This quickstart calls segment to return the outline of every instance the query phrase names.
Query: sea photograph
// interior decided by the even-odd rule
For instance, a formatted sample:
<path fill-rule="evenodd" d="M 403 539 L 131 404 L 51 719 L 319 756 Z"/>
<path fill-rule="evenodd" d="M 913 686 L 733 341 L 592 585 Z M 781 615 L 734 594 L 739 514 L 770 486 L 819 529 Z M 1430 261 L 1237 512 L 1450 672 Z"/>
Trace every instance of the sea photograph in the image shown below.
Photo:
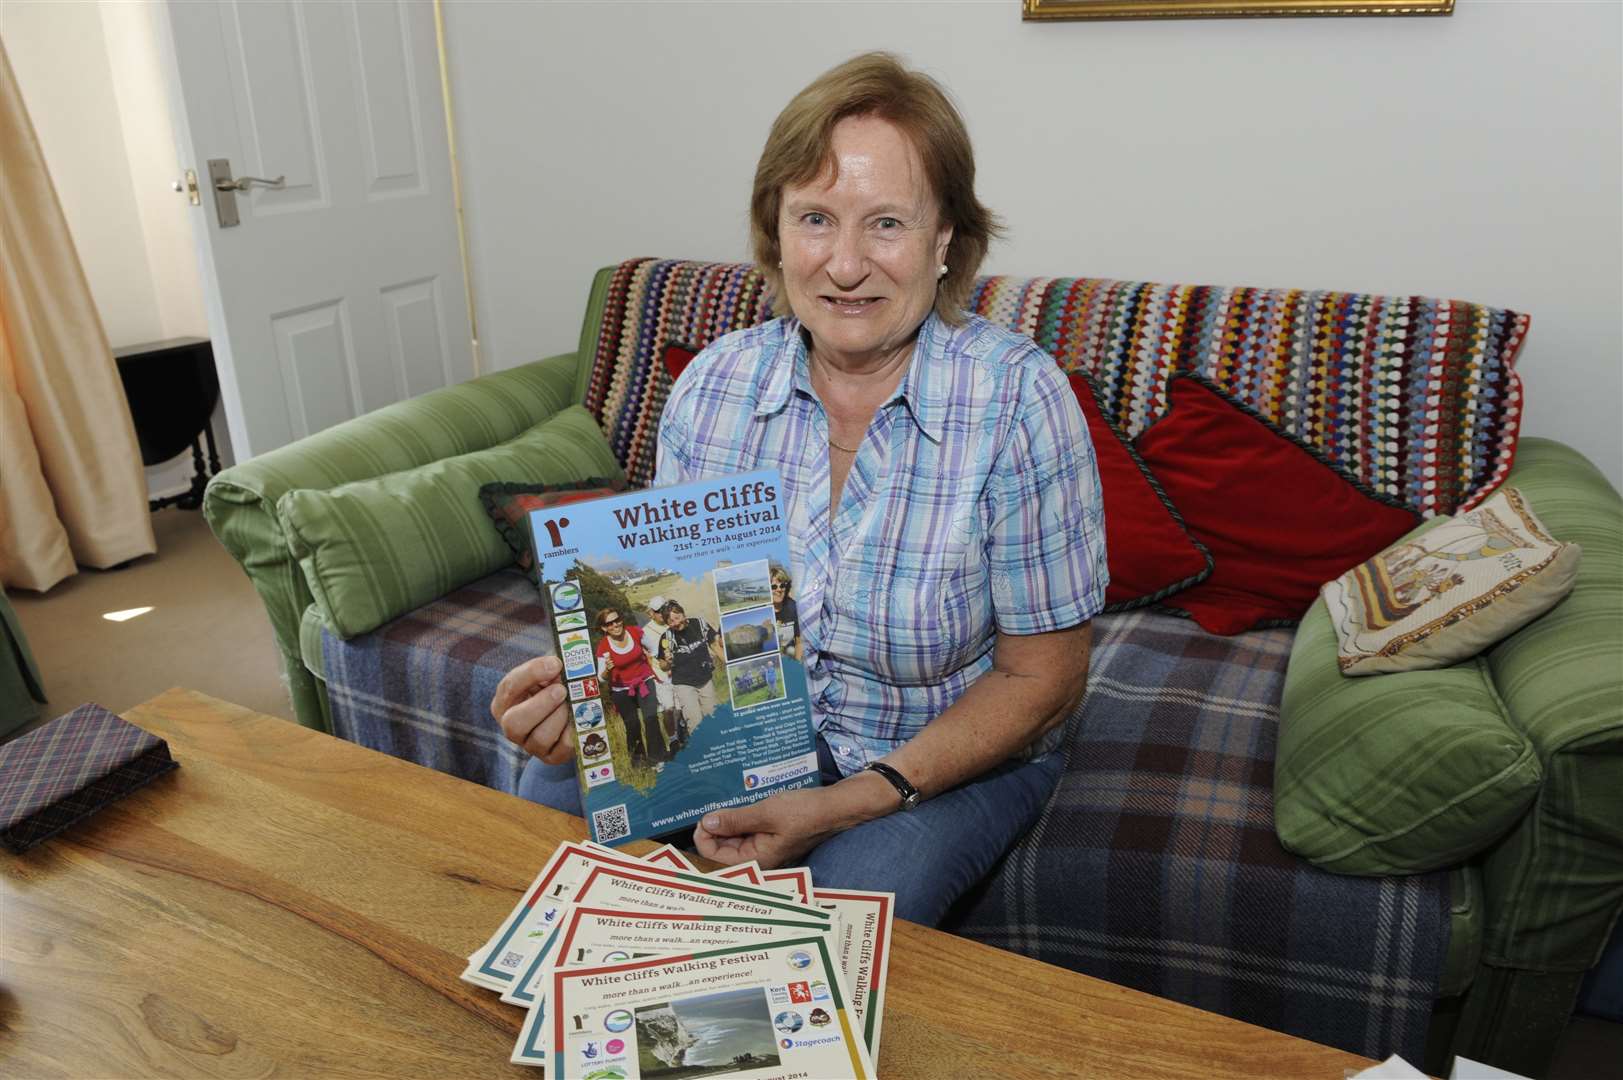
<path fill-rule="evenodd" d="M 776 1038 L 764 988 L 754 987 L 677 1000 L 636 1009 L 635 1018 L 638 1043 L 638 1065 L 642 1077 L 670 1080 L 780 1064 Z"/>

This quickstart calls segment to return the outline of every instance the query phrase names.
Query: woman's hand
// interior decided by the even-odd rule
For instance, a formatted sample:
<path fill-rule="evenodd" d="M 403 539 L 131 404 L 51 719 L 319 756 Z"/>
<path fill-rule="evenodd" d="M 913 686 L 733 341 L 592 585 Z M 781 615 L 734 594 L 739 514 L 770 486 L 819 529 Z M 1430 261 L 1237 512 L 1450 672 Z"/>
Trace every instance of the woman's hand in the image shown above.
<path fill-rule="evenodd" d="M 756 859 L 763 868 L 775 868 L 793 863 L 838 829 L 829 812 L 827 792 L 833 789 L 811 788 L 778 793 L 752 805 L 708 813 L 695 828 L 694 841 L 698 853 L 708 859 L 727 865 Z"/>
<path fill-rule="evenodd" d="M 549 656 L 533 659 L 509 671 L 500 681 L 490 706 L 492 716 L 500 722 L 505 737 L 550 766 L 565 763 L 574 756 L 573 728 L 566 689 L 561 680 L 562 664 L 558 657 Z"/>

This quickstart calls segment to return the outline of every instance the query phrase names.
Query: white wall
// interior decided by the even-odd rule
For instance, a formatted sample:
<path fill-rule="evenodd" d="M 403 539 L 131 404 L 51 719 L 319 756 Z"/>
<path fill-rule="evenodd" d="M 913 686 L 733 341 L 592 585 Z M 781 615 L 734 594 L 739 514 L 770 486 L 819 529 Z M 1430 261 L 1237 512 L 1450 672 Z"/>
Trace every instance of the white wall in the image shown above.
<path fill-rule="evenodd" d="M 863 49 L 888 48 L 942 80 L 962 107 L 976 144 L 982 198 L 1005 216 L 1011 236 L 993 250 L 986 271 L 1418 294 L 1466 299 L 1531 312 L 1534 325 L 1519 363 L 1529 401 L 1524 431 L 1572 442 L 1623 487 L 1623 327 L 1623 5 L 1460 0 L 1453 17 L 1021 23 L 1016 0 L 957 3 L 509 3 L 445 0 L 447 47 L 481 345 L 487 368 L 504 368 L 575 346 L 592 270 L 631 256 L 746 259 L 745 207 L 754 163 L 771 120 L 792 94 L 821 71 Z"/>
<path fill-rule="evenodd" d="M 162 13 L 161 5 L 104 0 L 100 3 L 5 0 L 0 5 L 0 29 L 110 344 L 113 348 L 184 336 L 208 336 L 186 197 L 169 189 L 179 170 L 154 20 Z M 156 497 L 187 489 L 193 472 L 189 451 L 173 461 L 146 469 L 149 492 Z M 213 421 L 225 464 L 232 460 L 222 412 L 218 408 Z"/>

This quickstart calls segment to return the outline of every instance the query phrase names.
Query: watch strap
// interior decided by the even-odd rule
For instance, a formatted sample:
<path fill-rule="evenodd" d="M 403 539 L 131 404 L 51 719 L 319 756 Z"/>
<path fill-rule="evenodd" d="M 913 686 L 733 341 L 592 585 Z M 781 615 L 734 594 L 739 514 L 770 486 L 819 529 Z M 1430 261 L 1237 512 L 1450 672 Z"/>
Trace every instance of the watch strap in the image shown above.
<path fill-rule="evenodd" d="M 905 811 L 912 810 L 920 800 L 920 791 L 897 770 L 884 762 L 871 762 L 866 766 L 866 770 L 876 772 L 894 787 L 901 798 L 901 810 Z"/>

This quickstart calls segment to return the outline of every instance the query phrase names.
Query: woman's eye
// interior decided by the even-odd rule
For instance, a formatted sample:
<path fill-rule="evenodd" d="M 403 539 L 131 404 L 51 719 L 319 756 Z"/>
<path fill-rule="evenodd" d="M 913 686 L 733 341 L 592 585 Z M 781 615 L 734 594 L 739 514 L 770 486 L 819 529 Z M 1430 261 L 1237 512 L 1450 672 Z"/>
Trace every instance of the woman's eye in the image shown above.
<path fill-rule="evenodd" d="M 900 227 L 900 223 L 897 219 L 890 217 L 885 217 L 878 220 L 877 225 L 882 229 L 894 229 Z"/>
<path fill-rule="evenodd" d="M 802 220 L 808 225 L 815 226 L 821 226 L 827 223 L 826 216 L 817 212 L 812 212 L 805 215 Z"/>

